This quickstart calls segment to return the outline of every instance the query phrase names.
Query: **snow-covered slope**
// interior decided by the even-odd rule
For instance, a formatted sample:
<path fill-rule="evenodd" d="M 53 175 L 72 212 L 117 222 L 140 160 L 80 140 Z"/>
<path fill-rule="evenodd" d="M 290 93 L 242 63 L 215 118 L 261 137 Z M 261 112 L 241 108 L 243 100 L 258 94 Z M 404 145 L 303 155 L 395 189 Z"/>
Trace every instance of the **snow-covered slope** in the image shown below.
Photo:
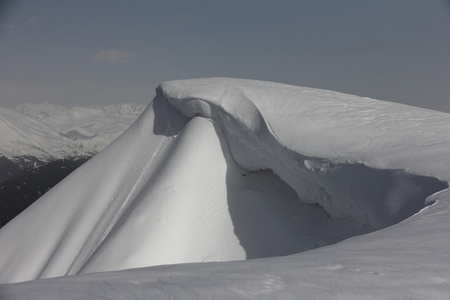
<path fill-rule="evenodd" d="M 14 109 L 0 108 L 0 134 L 2 138 L 0 142 L 0 155 L 10 158 L 29 156 L 44 161 L 76 156 L 89 156 L 101 150 L 130 126 L 143 110 L 142 106 L 134 104 L 125 104 L 91 107 L 75 107 L 69 108 L 48 103 L 26 104 L 19 105 Z"/>
<path fill-rule="evenodd" d="M 327 91 L 249 80 L 213 78 L 169 82 L 161 84 L 151 105 L 125 133 L 0 230 L 0 277 L 2 282 L 15 282 L 49 277 L 179 263 L 242 260 L 246 261 L 163 266 L 98 274 L 85 274 L 63 278 L 0 286 L 0 296 L 5 299 L 21 298 L 96 297 L 139 299 L 143 298 L 322 299 L 446 299 L 450 291 L 450 254 L 449 248 L 450 214 L 448 183 L 450 179 L 450 115 L 433 111 Z M 381 230 L 342 241 L 346 238 L 379 229 Z M 341 241 L 331 246 L 313 249 Z"/>

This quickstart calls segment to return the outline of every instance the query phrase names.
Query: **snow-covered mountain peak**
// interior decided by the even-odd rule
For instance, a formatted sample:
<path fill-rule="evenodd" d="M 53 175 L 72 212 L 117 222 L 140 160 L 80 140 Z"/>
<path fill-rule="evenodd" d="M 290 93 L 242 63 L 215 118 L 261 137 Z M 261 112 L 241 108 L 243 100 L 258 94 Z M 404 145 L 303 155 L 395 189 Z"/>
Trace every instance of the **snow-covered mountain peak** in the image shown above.
<path fill-rule="evenodd" d="M 66 107 L 47 102 L 43 102 L 38 104 L 27 103 L 23 104 L 19 104 L 15 106 L 15 110 L 31 118 L 37 118 L 50 117 L 56 115 L 60 115 L 66 113 L 70 109 Z"/>
<path fill-rule="evenodd" d="M 145 108 L 144 106 L 132 103 L 122 103 L 120 104 L 116 104 L 108 105 L 100 107 L 104 112 L 113 113 L 121 115 L 136 115 L 136 116 L 140 115 Z"/>
<path fill-rule="evenodd" d="M 43 102 L 38 104 L 29 103 L 16 105 L 15 110 L 29 117 L 38 119 L 43 118 L 67 114 L 72 115 L 76 115 L 82 111 L 89 113 L 96 113 L 101 112 L 109 114 L 128 115 L 134 115 L 137 117 L 145 108 L 145 106 L 137 104 L 131 103 L 124 103 L 114 104 L 102 106 L 98 105 L 82 106 L 76 106 L 68 107 L 47 102 Z"/>

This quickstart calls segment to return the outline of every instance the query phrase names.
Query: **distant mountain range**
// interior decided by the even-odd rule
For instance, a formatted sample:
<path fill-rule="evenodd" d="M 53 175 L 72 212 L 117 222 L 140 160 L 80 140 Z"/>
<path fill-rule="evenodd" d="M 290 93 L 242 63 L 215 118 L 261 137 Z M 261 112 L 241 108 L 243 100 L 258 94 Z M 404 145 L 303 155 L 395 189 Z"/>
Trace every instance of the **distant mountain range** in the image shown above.
<path fill-rule="evenodd" d="M 73 107 L 66 107 L 45 102 L 40 104 L 24 104 L 18 105 L 14 108 L 0 108 L 0 227 L 10 220 L 75 169 L 105 147 L 126 130 L 143 111 L 145 107 L 141 105 L 128 103 L 103 106 Z"/>

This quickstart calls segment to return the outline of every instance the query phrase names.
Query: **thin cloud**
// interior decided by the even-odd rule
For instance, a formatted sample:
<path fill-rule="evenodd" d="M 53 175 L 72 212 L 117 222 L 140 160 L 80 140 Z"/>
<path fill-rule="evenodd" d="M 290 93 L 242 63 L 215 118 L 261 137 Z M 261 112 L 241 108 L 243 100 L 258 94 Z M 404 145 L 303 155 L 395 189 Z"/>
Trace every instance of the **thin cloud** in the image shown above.
<path fill-rule="evenodd" d="M 7 23 L 0 23 L 0 28 L 9 29 L 16 29 L 17 27 L 15 25 Z"/>
<path fill-rule="evenodd" d="M 31 17 L 27 19 L 27 24 L 30 25 L 37 25 L 41 22 L 40 21 L 37 17 Z"/>
<path fill-rule="evenodd" d="M 130 60 L 131 59 L 136 58 L 140 55 L 138 53 L 130 51 L 129 52 L 125 51 L 120 51 L 113 49 L 108 49 L 110 50 L 105 50 L 101 51 L 95 55 L 93 59 L 94 61 L 115 62 L 126 62 Z"/>
<path fill-rule="evenodd" d="M 320 53 L 320 55 L 325 56 L 338 56 L 354 54 L 370 51 L 375 49 L 376 47 L 377 46 L 373 43 L 369 43 L 371 44 L 367 44 L 360 46 L 355 47 L 351 47 L 335 48 L 337 47 L 332 48 L 328 48 L 324 50 Z"/>
<path fill-rule="evenodd" d="M 188 21 L 196 18 L 196 16 L 191 14 L 183 13 L 182 14 L 174 15 L 167 16 L 169 17 L 167 18 L 175 21 Z"/>

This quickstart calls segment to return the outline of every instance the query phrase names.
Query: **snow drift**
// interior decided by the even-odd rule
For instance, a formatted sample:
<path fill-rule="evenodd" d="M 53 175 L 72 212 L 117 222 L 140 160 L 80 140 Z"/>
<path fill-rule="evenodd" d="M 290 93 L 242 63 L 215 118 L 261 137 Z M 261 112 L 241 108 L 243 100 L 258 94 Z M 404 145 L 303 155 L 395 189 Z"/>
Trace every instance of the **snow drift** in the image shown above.
<path fill-rule="evenodd" d="M 384 244 L 380 253 L 396 247 L 392 241 L 424 244 L 422 234 L 402 236 L 427 223 L 427 230 L 435 224 L 429 218 L 440 211 L 448 214 L 447 191 L 449 177 L 450 115 L 413 107 L 326 91 L 265 82 L 235 79 L 213 78 L 169 82 L 161 84 L 151 105 L 123 135 L 0 230 L 0 277 L 2 282 L 15 282 L 49 277 L 177 263 L 238 260 L 291 254 L 338 242 L 349 237 L 387 227 L 412 216 L 408 221 L 375 233 L 352 239 L 327 249 L 345 249 L 354 253 L 377 241 Z M 303 255 L 330 258 L 330 250 L 317 250 L 282 258 L 261 260 L 254 269 L 270 275 L 270 269 L 277 266 L 286 270 L 285 276 L 292 278 L 302 277 L 291 269 Z M 219 269 L 234 275 L 242 267 L 255 265 L 250 261 L 220 265 Z M 200 264 L 180 268 L 204 274 Z M 345 265 L 331 264 L 327 271 L 347 270 Z M 165 274 L 177 266 L 156 269 L 157 274 Z M 420 259 L 421 247 L 410 259 Z M 241 295 L 253 295 L 244 288 Z M 277 277 L 276 281 L 285 286 L 285 282 Z M 217 266 L 206 264 L 205 270 Z M 441 238 L 443 233 L 439 231 L 435 236 Z M 310 274 L 319 274 L 315 268 Z"/>

